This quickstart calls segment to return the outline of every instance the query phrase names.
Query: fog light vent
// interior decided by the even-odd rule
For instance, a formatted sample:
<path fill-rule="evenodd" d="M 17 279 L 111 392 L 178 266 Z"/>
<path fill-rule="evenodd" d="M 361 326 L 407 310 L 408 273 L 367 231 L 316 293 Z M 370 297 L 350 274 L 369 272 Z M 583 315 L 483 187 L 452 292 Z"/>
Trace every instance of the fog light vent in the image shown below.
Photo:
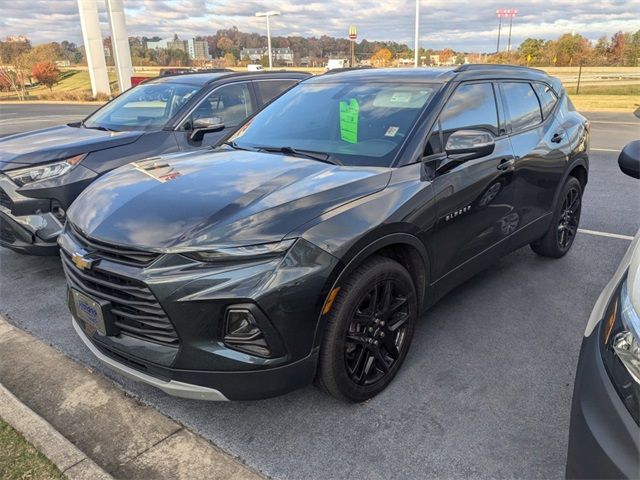
<path fill-rule="evenodd" d="M 266 341 L 264 335 L 251 311 L 245 309 L 229 308 L 226 313 L 224 342 L 230 347 L 242 351 L 252 354 L 262 356 L 270 356 L 271 354 Z"/>

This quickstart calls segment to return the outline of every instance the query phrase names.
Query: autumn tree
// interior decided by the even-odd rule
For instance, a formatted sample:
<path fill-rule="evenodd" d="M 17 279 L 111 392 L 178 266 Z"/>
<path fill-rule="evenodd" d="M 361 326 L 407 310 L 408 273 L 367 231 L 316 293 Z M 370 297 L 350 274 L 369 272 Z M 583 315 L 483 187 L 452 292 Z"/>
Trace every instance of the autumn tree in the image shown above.
<path fill-rule="evenodd" d="M 441 64 L 445 64 L 455 57 L 455 51 L 450 48 L 444 48 L 439 54 L 439 60 Z"/>
<path fill-rule="evenodd" d="M 375 66 L 381 67 L 388 66 L 391 62 L 393 58 L 393 54 L 389 49 L 385 48 L 381 48 L 375 52 L 371 57 L 371 63 Z"/>
<path fill-rule="evenodd" d="M 59 78 L 60 72 L 54 63 L 50 61 L 42 61 L 33 65 L 32 70 L 32 75 L 36 80 L 37 82 L 47 86 L 51 91 L 54 84 L 56 84 Z"/>

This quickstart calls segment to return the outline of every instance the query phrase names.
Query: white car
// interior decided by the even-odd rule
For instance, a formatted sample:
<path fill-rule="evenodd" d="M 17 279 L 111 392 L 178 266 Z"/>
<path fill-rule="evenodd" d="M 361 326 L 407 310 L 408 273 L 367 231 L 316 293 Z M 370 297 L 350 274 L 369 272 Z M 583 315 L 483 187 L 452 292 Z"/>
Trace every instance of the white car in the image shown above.
<path fill-rule="evenodd" d="M 247 70 L 250 71 L 261 71 L 263 70 L 263 66 L 259 64 L 251 64 L 247 65 Z"/>
<path fill-rule="evenodd" d="M 583 341 L 576 376 L 573 399 L 566 474 L 567 478 L 638 478 L 640 474 L 640 232 L 637 233 L 614 275 L 599 297 L 590 317 Z M 629 143 L 623 150 L 619 159 L 620 169 L 629 176 L 640 179 L 640 140 Z"/>

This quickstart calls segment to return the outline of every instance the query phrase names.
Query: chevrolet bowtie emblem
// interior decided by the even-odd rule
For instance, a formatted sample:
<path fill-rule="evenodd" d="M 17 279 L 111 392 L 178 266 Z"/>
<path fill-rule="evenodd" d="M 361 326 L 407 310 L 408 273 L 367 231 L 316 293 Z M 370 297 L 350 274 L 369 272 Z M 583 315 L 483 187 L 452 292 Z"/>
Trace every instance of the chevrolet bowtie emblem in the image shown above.
<path fill-rule="evenodd" d="M 81 270 L 90 269 L 95 264 L 96 260 L 88 257 L 81 253 L 76 252 L 72 254 L 71 259 L 75 266 Z"/>

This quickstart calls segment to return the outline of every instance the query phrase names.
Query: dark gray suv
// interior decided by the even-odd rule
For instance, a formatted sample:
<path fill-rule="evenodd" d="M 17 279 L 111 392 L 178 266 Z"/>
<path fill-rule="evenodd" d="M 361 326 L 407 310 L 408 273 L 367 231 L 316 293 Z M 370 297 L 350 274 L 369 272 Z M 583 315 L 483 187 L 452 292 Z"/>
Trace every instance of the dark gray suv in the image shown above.
<path fill-rule="evenodd" d="M 540 255 L 558 258 L 569 252 L 576 234 L 588 172 L 588 132 L 586 119 L 576 112 L 559 82 L 542 72 L 524 68 L 468 65 L 454 70 L 426 69 L 355 70 L 314 77 L 297 84 L 247 122 L 218 150 L 137 162 L 114 171 L 85 190 L 71 207 L 64 235 L 60 236 L 61 254 L 70 289 L 68 299 L 76 331 L 95 354 L 114 369 L 179 396 L 214 399 L 252 399 L 280 394 L 313 382 L 339 398 L 362 402 L 383 390 L 394 378 L 407 354 L 418 316 L 447 292 L 506 253 L 529 244 Z"/>

